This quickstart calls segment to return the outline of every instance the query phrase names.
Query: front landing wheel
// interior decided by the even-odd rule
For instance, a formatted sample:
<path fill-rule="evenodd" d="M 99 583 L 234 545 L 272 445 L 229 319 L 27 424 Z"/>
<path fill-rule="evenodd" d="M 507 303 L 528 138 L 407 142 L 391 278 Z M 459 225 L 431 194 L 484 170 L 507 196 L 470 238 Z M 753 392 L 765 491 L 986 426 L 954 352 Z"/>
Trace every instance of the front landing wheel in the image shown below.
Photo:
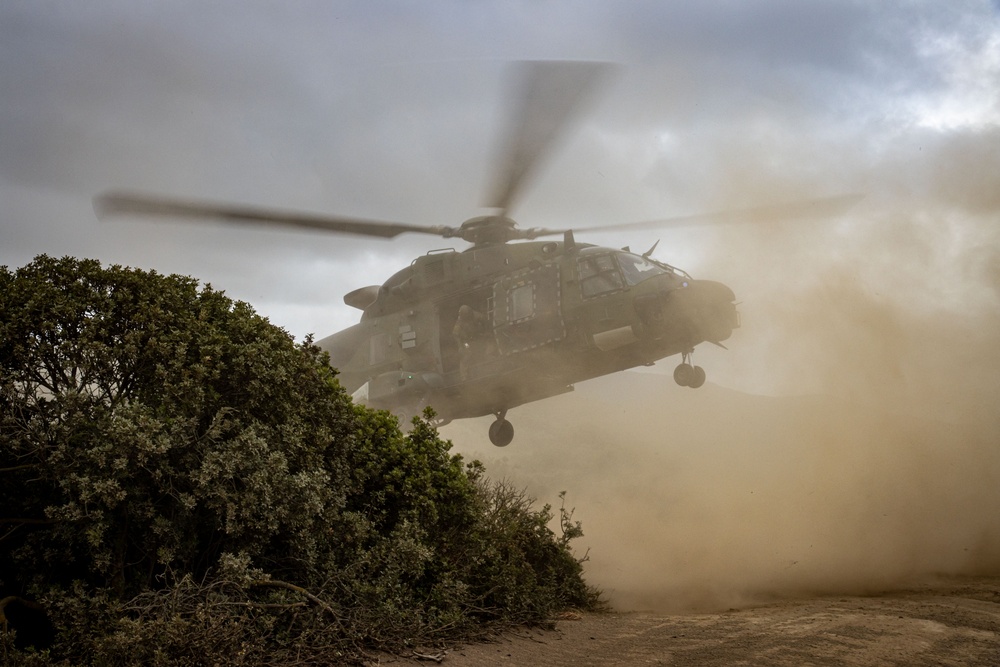
<path fill-rule="evenodd" d="M 676 383 L 681 386 L 696 389 L 702 386 L 706 380 L 706 374 L 703 368 L 699 366 L 693 366 L 685 361 L 677 366 L 673 374 Z"/>
<path fill-rule="evenodd" d="M 514 429 L 512 423 L 504 419 L 500 418 L 493 422 L 489 428 L 489 436 L 492 443 L 498 447 L 504 447 L 510 444 L 514 436 Z"/>
<path fill-rule="evenodd" d="M 706 382 L 706 373 L 702 367 L 698 366 L 693 366 L 693 375 L 688 385 L 687 386 L 694 389 L 701 387 Z"/>
<path fill-rule="evenodd" d="M 681 363 L 674 369 L 673 376 L 676 383 L 680 386 L 685 387 L 689 387 L 696 376 L 694 367 L 687 363 Z"/>

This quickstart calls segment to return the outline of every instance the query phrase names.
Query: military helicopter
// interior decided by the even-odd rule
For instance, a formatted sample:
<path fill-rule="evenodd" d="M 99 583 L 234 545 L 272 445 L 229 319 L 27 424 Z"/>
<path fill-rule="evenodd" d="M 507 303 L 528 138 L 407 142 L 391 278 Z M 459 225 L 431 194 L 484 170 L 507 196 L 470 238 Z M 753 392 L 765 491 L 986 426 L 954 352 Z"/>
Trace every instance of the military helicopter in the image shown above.
<path fill-rule="evenodd" d="M 681 355 L 673 377 L 680 386 L 697 388 L 705 384 L 706 372 L 690 362 L 695 348 L 705 342 L 721 346 L 741 324 L 733 291 L 723 283 L 692 278 L 687 272 L 652 257 L 656 244 L 641 254 L 578 242 L 572 229 L 522 229 L 507 215 L 532 174 L 587 98 L 612 69 L 607 63 L 546 61 L 520 63 L 516 71 L 515 110 L 488 204 L 493 213 L 468 219 L 459 226 L 426 226 L 170 199 L 124 192 L 108 192 L 93 200 L 99 217 L 115 214 L 214 219 L 242 223 L 291 226 L 382 238 L 413 232 L 463 240 L 471 247 L 429 251 L 379 285 L 362 287 L 344 295 L 345 304 L 363 311 L 359 323 L 318 341 L 339 373 L 340 381 L 358 402 L 396 413 L 402 421 L 432 406 L 441 425 L 456 419 L 495 415 L 488 434 L 493 445 L 504 447 L 512 441 L 515 429 L 505 415 L 516 406 L 572 391 L 578 382 Z M 586 228 L 598 231 L 760 217 L 790 217 L 829 212 L 853 201 L 848 196 L 641 223 Z"/>

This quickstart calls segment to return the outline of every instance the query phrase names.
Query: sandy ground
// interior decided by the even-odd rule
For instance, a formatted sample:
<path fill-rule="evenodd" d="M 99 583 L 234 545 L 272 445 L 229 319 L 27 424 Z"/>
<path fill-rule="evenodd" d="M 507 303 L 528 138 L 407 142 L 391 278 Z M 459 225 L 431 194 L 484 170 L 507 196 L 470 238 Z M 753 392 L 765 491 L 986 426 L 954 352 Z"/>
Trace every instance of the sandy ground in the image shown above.
<path fill-rule="evenodd" d="M 493 642 L 457 647 L 443 654 L 428 649 L 453 667 L 475 667 L 498 664 L 527 665 L 811 665 L 1000 665 L 1000 578 L 967 578 L 946 580 L 872 596 L 843 596 L 785 601 L 764 606 L 709 614 L 668 615 L 642 612 L 570 615 L 555 622 L 555 630 L 523 630 L 498 637 Z M 411 660 L 398 658 L 381 661 L 402 664 Z"/>

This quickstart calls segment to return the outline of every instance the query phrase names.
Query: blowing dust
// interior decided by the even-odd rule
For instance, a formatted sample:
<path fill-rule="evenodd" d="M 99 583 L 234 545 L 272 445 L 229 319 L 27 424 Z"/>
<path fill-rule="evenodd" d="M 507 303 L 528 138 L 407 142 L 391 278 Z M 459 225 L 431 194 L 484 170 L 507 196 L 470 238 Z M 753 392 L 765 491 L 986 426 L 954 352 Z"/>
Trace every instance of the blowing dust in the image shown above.
<path fill-rule="evenodd" d="M 1000 574 L 1000 247 L 995 218 L 997 189 L 970 187 L 956 195 L 955 179 L 925 174 L 921 198 L 903 196 L 906 189 L 891 178 L 893 159 L 884 159 L 870 169 L 886 187 L 841 219 L 828 224 L 719 231 L 718 266 L 703 266 L 696 277 L 716 278 L 731 285 L 742 302 L 743 326 L 727 344 L 731 351 L 696 352 L 695 362 L 705 365 L 710 383 L 696 391 L 679 387 L 668 376 L 678 359 L 660 361 L 654 373 L 624 372 L 577 385 L 576 392 L 518 408 L 508 414 L 516 429 L 515 441 L 505 449 L 492 448 L 486 436 L 489 419 L 456 422 L 442 430 L 461 454 L 484 461 L 491 476 L 508 479 L 542 502 L 556 503 L 562 489 L 586 535 L 575 543 L 589 579 L 618 610 L 711 611 L 799 595 L 875 592 L 939 575 Z M 950 169 L 947 154 L 929 156 L 942 171 Z"/>

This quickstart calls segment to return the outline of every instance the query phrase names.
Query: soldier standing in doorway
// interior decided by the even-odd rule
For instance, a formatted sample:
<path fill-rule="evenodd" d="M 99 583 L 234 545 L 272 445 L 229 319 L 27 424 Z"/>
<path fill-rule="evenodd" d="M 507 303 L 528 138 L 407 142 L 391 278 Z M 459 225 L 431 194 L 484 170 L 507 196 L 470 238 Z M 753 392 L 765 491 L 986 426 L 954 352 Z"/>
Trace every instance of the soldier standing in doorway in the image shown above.
<path fill-rule="evenodd" d="M 452 334 L 459 346 L 460 354 L 460 369 L 463 380 L 468 379 L 469 375 L 469 369 L 476 364 L 481 362 L 487 351 L 487 342 L 485 338 L 488 328 L 488 321 L 485 315 L 475 310 L 470 305 L 462 305 L 459 309 L 457 318 Z"/>

